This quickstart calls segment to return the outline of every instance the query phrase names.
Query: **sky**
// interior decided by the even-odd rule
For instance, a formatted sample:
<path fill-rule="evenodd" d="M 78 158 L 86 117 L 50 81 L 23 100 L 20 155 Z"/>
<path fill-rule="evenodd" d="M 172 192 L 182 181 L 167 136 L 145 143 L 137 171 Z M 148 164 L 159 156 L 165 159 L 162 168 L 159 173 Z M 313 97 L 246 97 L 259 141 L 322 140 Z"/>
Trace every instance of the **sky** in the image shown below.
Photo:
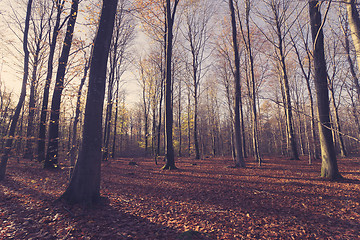
<path fill-rule="evenodd" d="M 22 43 L 19 39 L 15 37 L 14 31 L 19 32 L 19 30 L 12 30 L 8 27 L 8 23 L 11 19 L 12 12 L 10 4 L 16 6 L 17 0 L 13 1 L 7 0 L 0 0 L 0 39 L 3 41 L 0 41 L 0 79 L 6 87 L 7 91 L 12 92 L 17 96 L 19 96 L 22 84 L 23 70 Z M 127 101 L 128 105 L 132 105 L 139 100 L 139 88 L 135 71 L 131 69 L 131 70 L 124 73 L 123 78 Z M 147 51 L 146 36 L 140 33 L 136 35 L 134 46 L 132 51 L 136 54 Z M 75 31 L 78 34 L 82 34 L 84 26 L 84 16 L 80 10 Z M 21 16 L 25 16 L 26 5 L 23 4 L 23 10 L 17 10 L 21 12 Z M 85 6 L 80 3 L 78 8 L 81 9 Z M 19 35 L 22 39 L 22 35 L 20 32 Z M 12 45 L 8 43 L 12 41 Z"/>

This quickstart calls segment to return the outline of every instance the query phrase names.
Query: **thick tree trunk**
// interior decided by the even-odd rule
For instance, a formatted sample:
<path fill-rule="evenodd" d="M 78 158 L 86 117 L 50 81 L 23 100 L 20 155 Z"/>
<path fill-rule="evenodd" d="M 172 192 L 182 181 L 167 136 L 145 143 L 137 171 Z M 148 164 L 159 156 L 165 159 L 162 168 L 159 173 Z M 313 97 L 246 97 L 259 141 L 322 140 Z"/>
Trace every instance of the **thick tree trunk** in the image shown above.
<path fill-rule="evenodd" d="M 322 22 L 321 19 L 321 15 L 319 7 L 319 1 L 309 0 L 309 12 L 313 43 L 314 43 L 313 55 L 314 59 L 314 77 L 317 100 L 318 115 L 319 121 L 319 133 L 322 159 L 321 176 L 325 178 L 333 180 L 341 178 L 338 168 L 337 162 L 332 136 L 330 122 L 329 95 L 328 91 L 327 72 L 324 50 L 324 37 L 322 29 L 320 27 Z"/>
<path fill-rule="evenodd" d="M 50 169 L 57 168 L 59 153 L 59 125 L 60 111 L 62 92 L 64 88 L 64 79 L 69 55 L 72 43 L 73 35 L 76 21 L 77 17 L 78 7 L 79 0 L 73 0 L 71 5 L 70 18 L 69 18 L 63 47 L 59 61 L 58 72 L 57 70 L 56 80 L 51 107 L 51 111 L 49 127 L 49 140 L 47 153 L 46 158 L 44 164 L 44 168 Z"/>
<path fill-rule="evenodd" d="M 0 166 L 0 181 L 2 181 L 5 177 L 7 164 L 9 156 L 11 151 L 13 140 L 15 136 L 16 127 L 19 119 L 20 114 L 26 94 L 26 85 L 28 77 L 29 67 L 29 60 L 28 39 L 29 25 L 32 8 L 32 4 L 33 0 L 29 0 L 27 6 L 23 39 L 24 63 L 24 71 L 21 91 L 19 99 L 12 119 L 10 128 L 5 145 L 5 150 L 2 156 Z"/>
<path fill-rule="evenodd" d="M 82 147 L 71 179 L 69 185 L 61 198 L 71 203 L 77 203 L 92 204 L 97 202 L 100 198 L 101 161 L 102 156 L 101 152 L 102 142 L 102 118 L 105 89 L 107 63 L 114 23 L 118 0 L 104 0 L 99 25 L 98 32 L 94 43 L 94 47 L 91 62 L 89 80 L 89 85 L 85 113 Z"/>
<path fill-rule="evenodd" d="M 237 29 L 236 25 L 235 12 L 233 2 L 233 0 L 229 0 L 229 7 L 231 16 L 232 34 L 232 39 L 234 52 L 235 64 L 235 77 L 234 75 L 235 83 L 235 95 L 234 124 L 235 146 L 236 160 L 235 167 L 245 167 L 245 162 L 243 158 L 242 142 L 241 135 L 240 109 L 241 94 L 240 79 L 240 62 L 238 45 L 237 40 Z"/>

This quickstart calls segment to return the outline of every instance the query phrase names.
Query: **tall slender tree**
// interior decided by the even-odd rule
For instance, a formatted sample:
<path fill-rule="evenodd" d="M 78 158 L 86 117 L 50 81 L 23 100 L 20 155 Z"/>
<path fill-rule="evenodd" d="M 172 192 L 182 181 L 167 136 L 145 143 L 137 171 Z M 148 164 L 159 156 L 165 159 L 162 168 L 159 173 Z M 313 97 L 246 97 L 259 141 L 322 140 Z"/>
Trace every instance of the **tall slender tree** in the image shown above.
<path fill-rule="evenodd" d="M 32 56 L 32 71 L 31 76 L 29 80 L 30 90 L 28 108 L 28 120 L 26 138 L 26 145 L 25 149 L 24 158 L 32 159 L 34 151 L 34 146 L 35 131 L 34 131 L 36 107 L 36 95 L 37 87 L 39 79 L 39 71 L 41 68 L 41 64 L 43 57 L 44 59 L 43 53 L 46 46 L 46 39 L 48 34 L 47 29 L 47 13 L 49 9 L 46 0 L 45 2 L 39 1 L 33 5 L 39 10 L 35 12 L 38 14 L 32 17 L 31 21 L 33 28 L 33 47 L 30 43 L 30 52 Z"/>
<path fill-rule="evenodd" d="M 175 0 L 173 6 L 171 6 L 171 0 L 166 0 L 166 46 L 166 56 L 165 79 L 165 118 L 166 152 L 166 163 L 163 167 L 163 169 L 167 169 L 169 170 L 176 169 L 175 162 L 175 158 L 173 142 L 173 116 L 172 93 L 172 62 L 173 40 L 173 28 L 175 17 L 176 10 L 179 2 L 179 0 Z"/>
<path fill-rule="evenodd" d="M 65 0 L 56 0 L 56 2 L 53 2 L 54 4 L 53 8 L 56 8 L 56 15 L 55 24 L 53 28 L 52 37 L 49 33 L 49 53 L 47 67 L 47 73 L 45 82 L 45 86 L 43 92 L 43 99 L 41 108 L 40 121 L 38 140 L 38 145 L 37 149 L 38 161 L 41 162 L 45 161 L 46 153 L 45 149 L 46 135 L 46 127 L 49 97 L 50 86 L 52 78 L 53 72 L 53 67 L 55 52 L 59 31 L 62 25 L 61 22 L 61 15 L 63 11 Z"/>
<path fill-rule="evenodd" d="M 8 134 L 8 138 L 5 144 L 5 150 L 2 156 L 0 166 L 0 181 L 5 178 L 6 169 L 8 160 L 11 150 L 13 140 L 15 136 L 15 132 L 20 115 L 21 109 L 22 109 L 26 94 L 26 86 L 28 78 L 29 72 L 29 58 L 28 41 L 28 37 L 30 21 L 33 0 L 28 0 L 24 31 L 23 40 L 24 62 L 24 71 L 21 91 L 19 99 L 14 113 L 12 117 L 10 128 Z"/>
<path fill-rule="evenodd" d="M 73 0 L 71 5 L 71 9 L 68 22 L 67 24 L 67 28 L 62 50 L 61 55 L 59 59 L 59 63 L 56 78 L 55 86 L 52 99 L 50 120 L 49 127 L 49 138 L 48 147 L 46 157 L 44 164 L 44 168 L 57 168 L 59 151 L 59 126 L 60 110 L 62 93 L 64 88 L 64 79 L 72 42 L 75 25 L 77 17 L 79 0 Z"/>
<path fill-rule="evenodd" d="M 212 14 L 212 7 L 209 1 L 201 1 L 195 2 L 191 1 L 187 6 L 184 14 L 185 22 L 185 28 L 183 31 L 183 35 L 187 42 L 187 46 L 183 47 L 191 54 L 190 63 L 186 63 L 186 69 L 188 70 L 192 80 L 191 84 L 192 88 L 192 93 L 194 101 L 193 138 L 194 136 L 195 159 L 200 159 L 198 121 L 199 116 L 198 116 L 200 88 L 200 84 L 203 77 L 204 63 L 210 54 L 206 52 L 207 48 L 207 44 L 210 37 L 210 29 L 209 24 Z"/>
<path fill-rule="evenodd" d="M 269 16 L 262 16 L 264 20 L 270 28 L 270 34 L 264 34 L 268 41 L 273 45 L 275 52 L 274 56 L 276 64 L 282 97 L 282 101 L 284 108 L 286 123 L 287 143 L 289 152 L 292 159 L 298 160 L 299 156 L 297 148 L 296 135 L 295 137 L 293 114 L 290 90 L 287 56 L 287 50 L 286 48 L 287 44 L 285 40 L 290 30 L 289 28 L 293 25 L 288 22 L 291 20 L 290 8 L 291 4 L 299 4 L 299 3 L 287 0 L 264 0 L 265 5 L 271 15 Z M 275 35 L 272 37 L 269 35 Z"/>
<path fill-rule="evenodd" d="M 253 48 L 252 43 L 252 39 L 250 29 L 250 22 L 251 0 L 245 0 L 245 30 L 243 29 L 243 25 L 240 16 L 238 5 L 237 6 L 237 15 L 239 20 L 240 26 L 240 30 L 243 41 L 246 51 L 247 55 L 247 59 L 249 67 L 249 79 L 250 77 L 249 86 L 249 95 L 251 103 L 252 123 L 252 130 L 253 150 L 256 163 L 257 161 L 261 166 L 261 158 L 259 149 L 258 130 L 258 116 L 256 95 L 257 95 L 256 91 L 257 85 L 255 77 L 255 70 Z"/>
<path fill-rule="evenodd" d="M 231 18 L 232 34 L 232 38 L 234 54 L 235 74 L 234 73 L 235 87 L 235 104 L 234 114 L 235 148 L 235 155 L 236 153 L 235 167 L 245 167 L 245 162 L 243 158 L 242 148 L 241 133 L 240 110 L 241 91 L 240 82 L 240 61 L 238 45 L 237 34 L 236 18 L 234 5 L 233 0 L 229 0 L 229 6 Z"/>

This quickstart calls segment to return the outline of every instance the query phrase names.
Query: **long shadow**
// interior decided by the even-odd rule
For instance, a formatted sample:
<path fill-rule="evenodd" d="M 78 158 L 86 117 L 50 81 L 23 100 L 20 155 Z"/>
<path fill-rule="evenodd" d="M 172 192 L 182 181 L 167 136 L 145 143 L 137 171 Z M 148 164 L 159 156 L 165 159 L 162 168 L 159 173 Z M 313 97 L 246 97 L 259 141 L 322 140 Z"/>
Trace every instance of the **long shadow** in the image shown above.
<path fill-rule="evenodd" d="M 92 207 L 94 208 L 84 208 L 77 206 L 66 206 L 67 212 L 62 211 L 64 215 L 67 215 L 68 220 L 72 226 L 72 229 L 68 236 L 78 239 L 85 237 L 92 239 L 160 239 L 158 240 L 167 239 L 175 239 L 182 231 L 166 225 L 168 223 L 164 222 L 164 225 L 155 223 L 148 220 L 148 219 L 133 215 L 125 212 L 120 209 L 122 207 L 113 207 L 117 204 L 108 204 Z M 91 232 L 87 231 L 91 228 Z"/>
<path fill-rule="evenodd" d="M 208 193 L 208 192 L 189 194 L 189 192 L 177 189 L 171 189 L 171 190 L 158 187 L 155 189 L 142 189 L 143 186 L 130 185 L 130 186 L 125 187 L 123 193 L 125 194 L 127 189 L 133 189 L 128 193 L 130 197 L 134 192 L 138 195 L 149 199 L 162 198 L 161 196 L 171 196 L 172 202 L 183 202 L 192 203 L 196 205 L 207 206 L 212 205 L 217 207 L 217 208 L 232 212 L 247 212 L 255 218 L 260 220 L 271 217 L 279 223 L 284 223 L 305 226 L 309 232 L 310 231 L 319 234 L 320 229 L 316 229 L 319 224 L 327 223 L 338 230 L 350 230 L 356 233 L 357 225 L 350 221 L 342 219 L 341 216 L 335 216 L 325 215 L 328 213 L 321 213 L 299 208 L 299 203 L 296 207 L 285 203 L 279 198 L 272 198 L 267 195 L 262 196 L 250 194 L 254 189 L 247 189 L 249 194 L 244 195 L 244 192 L 235 192 L 235 195 L 243 193 L 242 202 L 236 201 L 235 197 L 233 203 L 229 202 L 229 199 L 224 199 L 224 195 L 229 197 L 232 191 L 225 191 L 220 194 L 221 195 Z M 209 218 L 209 214 L 205 212 L 196 212 L 197 216 L 202 219 L 205 220 Z M 332 201 L 332 199 L 324 199 L 324 201 Z M 318 197 L 316 194 L 308 197 Z M 296 195 L 290 198 L 297 199 Z M 332 232 L 328 234 L 330 236 L 335 233 Z M 167 211 L 169 209 L 164 209 L 163 213 Z M 237 221 L 235 218 L 231 221 Z"/>
<path fill-rule="evenodd" d="M 147 219 L 127 213 L 118 208 L 114 208 L 111 204 L 95 206 L 93 209 L 76 206 L 71 206 L 55 200 L 54 196 L 32 189 L 28 189 L 29 186 L 9 178 L 1 184 L 9 189 L 6 194 L 1 192 L 0 197 L 1 205 L 0 216 L 3 229 L 8 229 L 0 234 L 0 238 L 25 239 L 121 239 L 170 239 L 175 239 L 183 231 L 168 226 L 164 221 L 164 225 L 151 222 Z M 27 203 L 17 195 L 11 195 L 13 191 L 18 193 L 28 198 L 28 201 L 39 200 L 43 204 L 36 204 L 32 205 Z"/>

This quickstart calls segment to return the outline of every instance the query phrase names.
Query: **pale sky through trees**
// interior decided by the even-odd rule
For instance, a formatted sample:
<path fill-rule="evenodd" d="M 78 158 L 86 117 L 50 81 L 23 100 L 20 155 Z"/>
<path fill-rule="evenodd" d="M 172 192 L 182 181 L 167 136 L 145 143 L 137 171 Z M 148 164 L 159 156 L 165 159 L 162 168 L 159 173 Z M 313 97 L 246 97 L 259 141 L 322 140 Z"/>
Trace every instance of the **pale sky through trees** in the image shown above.
<path fill-rule="evenodd" d="M 19 19 L 25 15 L 24 5 L 25 1 L 18 1 L 2 0 L 0 3 L 0 39 L 4 41 L 0 45 L 0 72 L 1 80 L 5 85 L 8 91 L 12 92 L 18 96 L 20 92 L 22 75 L 22 62 L 21 35 L 18 24 L 14 24 L 13 16 L 14 12 L 10 6 L 14 6 L 14 11 L 18 11 Z M 126 92 L 128 103 L 132 105 L 139 99 L 139 87 L 136 79 L 137 77 L 136 70 L 124 72 L 123 79 L 126 83 L 123 84 Z M 136 34 L 135 44 L 132 51 L 135 55 L 139 55 L 143 52 L 147 51 L 146 36 L 140 32 Z M 85 23 L 86 22 L 84 12 L 80 10 L 79 12 L 79 16 L 75 30 L 75 35 L 81 39 L 86 39 L 83 34 L 88 35 Z M 79 9 L 84 9 L 85 5 L 83 0 L 79 5 Z M 135 27 L 138 32 L 140 28 L 139 25 Z M 20 6 L 21 2 L 23 9 L 15 6 Z M 80 81 L 80 75 L 79 78 L 75 81 Z"/>

